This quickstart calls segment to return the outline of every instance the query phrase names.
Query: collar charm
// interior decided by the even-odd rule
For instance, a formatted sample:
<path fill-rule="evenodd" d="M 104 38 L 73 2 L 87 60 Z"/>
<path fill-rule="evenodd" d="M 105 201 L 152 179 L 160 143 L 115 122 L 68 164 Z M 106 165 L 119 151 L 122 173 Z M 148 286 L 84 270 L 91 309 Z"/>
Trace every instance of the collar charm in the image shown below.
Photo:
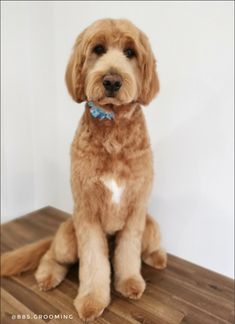
<path fill-rule="evenodd" d="M 92 101 L 88 101 L 88 105 L 90 108 L 90 112 L 91 114 L 94 118 L 98 118 L 100 120 L 106 119 L 110 120 L 114 119 L 114 113 L 112 112 L 107 112 L 105 111 L 99 107 L 95 106 L 94 102 Z"/>

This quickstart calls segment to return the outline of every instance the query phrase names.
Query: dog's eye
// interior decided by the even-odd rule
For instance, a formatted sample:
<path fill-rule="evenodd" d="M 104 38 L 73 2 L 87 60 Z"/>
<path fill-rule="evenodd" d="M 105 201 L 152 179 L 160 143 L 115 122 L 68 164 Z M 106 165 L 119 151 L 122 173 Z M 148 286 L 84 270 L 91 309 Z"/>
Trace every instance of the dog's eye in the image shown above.
<path fill-rule="evenodd" d="M 93 49 L 93 52 L 98 55 L 102 55 L 102 54 L 106 53 L 106 50 L 104 46 L 99 44 L 100 45 L 96 45 Z"/>
<path fill-rule="evenodd" d="M 124 53 L 126 57 L 131 58 L 137 55 L 136 54 L 136 53 L 134 49 L 128 48 L 126 49 L 124 49 Z"/>

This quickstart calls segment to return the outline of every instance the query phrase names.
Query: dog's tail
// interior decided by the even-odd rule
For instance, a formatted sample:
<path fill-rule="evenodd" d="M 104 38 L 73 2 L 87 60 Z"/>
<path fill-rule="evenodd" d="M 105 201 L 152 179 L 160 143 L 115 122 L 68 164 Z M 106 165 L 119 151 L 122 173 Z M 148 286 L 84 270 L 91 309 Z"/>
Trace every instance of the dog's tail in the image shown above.
<path fill-rule="evenodd" d="M 38 241 L 34 243 L 24 246 L 13 251 L 8 252 L 4 253 L 1 257 L 1 276 L 12 276 L 26 271 L 35 269 L 44 253 L 49 249 L 53 238 L 52 237 L 46 238 Z"/>

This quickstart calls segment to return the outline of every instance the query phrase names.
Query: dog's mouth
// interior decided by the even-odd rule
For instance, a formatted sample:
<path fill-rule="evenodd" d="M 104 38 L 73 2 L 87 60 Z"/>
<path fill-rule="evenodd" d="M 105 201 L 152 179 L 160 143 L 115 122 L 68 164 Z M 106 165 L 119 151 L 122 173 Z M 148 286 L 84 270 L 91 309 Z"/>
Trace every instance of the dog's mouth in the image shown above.
<path fill-rule="evenodd" d="M 107 95 L 102 98 L 101 98 L 98 100 L 97 101 L 98 104 L 102 106 L 106 105 L 117 106 L 123 105 L 123 102 L 122 102 L 114 95 L 109 94 L 111 95 Z"/>
<path fill-rule="evenodd" d="M 85 83 L 85 90 L 87 101 L 91 100 L 101 107 L 107 105 L 111 105 L 115 107 L 124 106 L 129 104 L 135 100 L 137 93 L 137 86 L 135 81 L 133 77 L 126 73 L 121 74 L 106 73 L 104 76 L 102 72 L 93 71 L 88 74 Z"/>
<path fill-rule="evenodd" d="M 115 91 L 106 91 L 105 93 L 106 97 L 111 98 L 115 98 L 117 94 L 117 92 Z"/>

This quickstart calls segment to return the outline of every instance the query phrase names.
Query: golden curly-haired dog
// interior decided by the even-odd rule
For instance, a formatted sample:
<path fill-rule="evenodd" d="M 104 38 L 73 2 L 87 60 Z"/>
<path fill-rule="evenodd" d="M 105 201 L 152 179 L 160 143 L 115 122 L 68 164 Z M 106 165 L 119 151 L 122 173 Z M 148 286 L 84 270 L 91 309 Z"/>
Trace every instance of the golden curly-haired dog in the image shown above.
<path fill-rule="evenodd" d="M 153 178 L 152 154 L 141 105 L 147 105 L 154 97 L 159 89 L 155 59 L 146 36 L 128 20 L 103 19 L 95 22 L 81 33 L 77 39 L 66 72 L 66 81 L 69 93 L 76 102 L 86 101 L 86 107 L 73 141 L 71 151 L 71 180 L 74 203 L 74 215 L 60 226 L 54 238 L 40 241 L 6 254 L 2 258 L 2 275 L 8 276 L 34 268 L 39 264 L 36 274 L 36 279 L 41 289 L 46 290 L 56 287 L 65 277 L 70 264 L 74 263 L 79 259 L 79 276 L 80 280 L 79 291 L 74 303 L 81 319 L 92 320 L 100 315 L 110 302 L 110 267 L 107 237 L 115 234 L 115 247 L 112 259 L 115 279 L 115 287 L 122 295 L 135 299 L 140 298 L 145 288 L 145 282 L 141 275 L 141 258 L 146 263 L 158 269 L 165 268 L 167 259 L 166 253 L 160 248 L 160 236 L 158 224 L 147 214 L 147 205 Z"/>

